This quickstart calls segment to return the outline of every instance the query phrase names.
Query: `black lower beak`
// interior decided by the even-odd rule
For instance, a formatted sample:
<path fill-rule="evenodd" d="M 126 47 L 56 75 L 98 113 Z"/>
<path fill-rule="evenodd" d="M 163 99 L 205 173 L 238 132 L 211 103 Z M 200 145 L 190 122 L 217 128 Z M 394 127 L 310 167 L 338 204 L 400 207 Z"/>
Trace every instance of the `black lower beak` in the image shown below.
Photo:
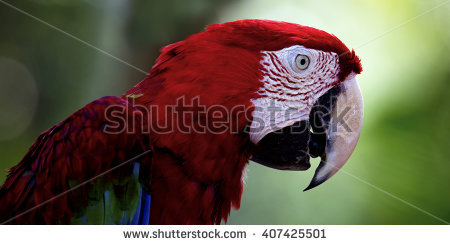
<path fill-rule="evenodd" d="M 263 165 L 280 170 L 305 170 L 309 169 L 310 165 L 308 150 L 308 144 L 310 136 L 309 128 L 310 128 L 309 122 L 305 120 L 306 121 L 301 121 L 277 131 L 272 132 L 265 136 L 258 144 L 255 149 L 252 160 Z"/>

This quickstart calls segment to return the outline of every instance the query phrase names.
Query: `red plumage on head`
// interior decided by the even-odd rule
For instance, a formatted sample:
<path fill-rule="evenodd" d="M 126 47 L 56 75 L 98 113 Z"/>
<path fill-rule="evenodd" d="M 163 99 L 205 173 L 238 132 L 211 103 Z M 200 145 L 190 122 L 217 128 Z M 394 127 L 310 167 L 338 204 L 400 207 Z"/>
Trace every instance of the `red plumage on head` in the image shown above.
<path fill-rule="evenodd" d="M 202 32 L 195 34 L 180 42 L 164 47 L 159 58 L 147 77 L 123 96 L 138 95 L 134 103 L 150 107 L 149 122 L 153 129 L 161 129 L 160 125 L 170 124 L 165 133 L 151 132 L 151 139 L 154 147 L 151 190 L 152 194 L 151 223 L 168 224 L 217 224 L 228 217 L 231 206 L 239 208 L 241 195 L 243 187 L 242 174 L 250 156 L 249 150 L 252 144 L 244 129 L 251 124 L 252 103 L 249 99 L 258 97 L 257 91 L 262 86 L 261 62 L 261 51 L 273 51 L 296 45 L 338 54 L 340 69 L 339 77 L 342 81 L 350 72 L 360 73 L 362 69 L 358 57 L 351 51 L 335 36 L 313 28 L 284 22 L 261 20 L 241 20 L 220 24 L 210 25 Z M 238 133 L 233 134 L 228 131 L 218 134 L 210 132 L 200 133 L 195 132 L 189 133 L 181 132 L 179 122 L 186 119 L 172 111 L 162 110 L 166 105 L 176 105 L 179 97 L 189 104 L 197 97 L 200 104 L 209 107 L 220 105 L 229 111 L 240 104 L 251 109 L 232 118 L 236 125 L 227 125 L 238 129 Z M 195 113 L 190 117 L 200 125 L 206 125 L 206 116 Z"/>
<path fill-rule="evenodd" d="M 339 55 L 340 71 L 339 77 L 343 79 L 352 72 L 359 74 L 362 70 L 360 59 L 356 56 L 354 50 L 350 51 L 337 37 L 324 31 L 309 27 L 287 22 L 266 20 L 241 20 L 220 24 L 209 25 L 206 32 L 216 36 L 223 41 L 225 45 L 234 46 L 239 46 L 248 50 L 252 50 L 257 52 L 264 51 L 276 51 L 294 45 L 301 45 L 307 48 L 319 50 L 327 52 L 333 52 Z"/>

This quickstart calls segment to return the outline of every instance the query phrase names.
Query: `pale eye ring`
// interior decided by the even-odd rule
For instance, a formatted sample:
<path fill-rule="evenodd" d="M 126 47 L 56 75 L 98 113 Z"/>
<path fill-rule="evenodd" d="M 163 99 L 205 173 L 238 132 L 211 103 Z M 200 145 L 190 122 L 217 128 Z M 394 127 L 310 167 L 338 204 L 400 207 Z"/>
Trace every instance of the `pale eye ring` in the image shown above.
<path fill-rule="evenodd" d="M 296 56 L 295 61 L 296 65 L 299 69 L 304 70 L 308 68 L 310 62 L 309 57 L 305 55 L 300 54 Z"/>

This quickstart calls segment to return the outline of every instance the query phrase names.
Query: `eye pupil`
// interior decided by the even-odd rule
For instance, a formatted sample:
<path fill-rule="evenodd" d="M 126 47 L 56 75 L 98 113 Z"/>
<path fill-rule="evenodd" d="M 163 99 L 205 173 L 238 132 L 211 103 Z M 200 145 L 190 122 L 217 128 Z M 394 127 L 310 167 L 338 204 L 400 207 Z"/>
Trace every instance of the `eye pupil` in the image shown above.
<path fill-rule="evenodd" d="M 300 61 L 301 66 L 302 65 L 305 65 L 306 61 L 303 57 Z"/>

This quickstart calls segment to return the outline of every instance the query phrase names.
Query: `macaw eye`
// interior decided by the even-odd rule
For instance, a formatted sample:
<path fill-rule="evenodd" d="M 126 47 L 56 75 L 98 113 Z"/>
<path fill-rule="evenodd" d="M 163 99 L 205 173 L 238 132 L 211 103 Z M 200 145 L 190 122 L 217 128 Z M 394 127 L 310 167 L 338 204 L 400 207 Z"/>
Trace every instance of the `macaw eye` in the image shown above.
<path fill-rule="evenodd" d="M 299 55 L 296 56 L 295 62 L 298 68 L 302 70 L 305 70 L 309 65 L 310 61 L 308 56 L 299 54 Z"/>

